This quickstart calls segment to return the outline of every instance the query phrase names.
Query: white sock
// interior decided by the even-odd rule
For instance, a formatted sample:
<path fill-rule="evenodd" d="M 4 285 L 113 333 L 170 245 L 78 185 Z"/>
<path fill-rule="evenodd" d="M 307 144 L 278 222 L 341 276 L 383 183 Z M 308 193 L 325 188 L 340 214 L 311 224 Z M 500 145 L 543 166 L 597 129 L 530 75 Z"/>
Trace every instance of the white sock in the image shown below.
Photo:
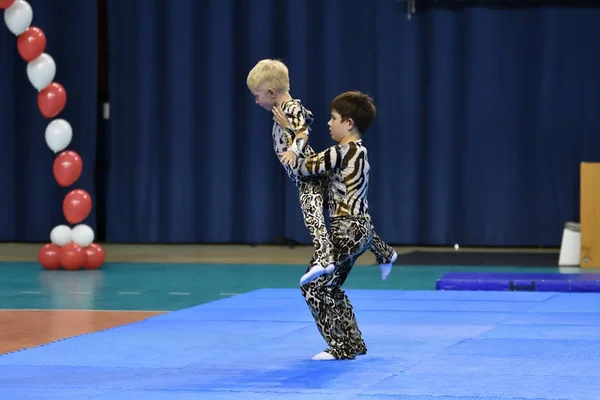
<path fill-rule="evenodd" d="M 333 264 L 329 264 L 325 269 L 325 273 L 327 274 L 330 274 L 334 272 L 335 268 L 335 264 L 331 263 Z"/>
<path fill-rule="evenodd" d="M 311 269 L 302 276 L 300 280 L 300 285 L 305 285 L 309 283 L 320 276 L 326 273 L 326 269 L 321 266 L 322 265 L 316 264 L 314 265 L 313 265 Z"/>
<path fill-rule="evenodd" d="M 329 353 L 324 351 L 316 355 L 311 359 L 321 361 L 326 361 L 335 360 L 335 357 Z"/>
<path fill-rule="evenodd" d="M 398 253 L 394 252 L 391 259 L 389 263 L 381 264 L 380 263 L 381 277 L 382 281 L 385 281 L 389 275 L 390 274 L 393 262 L 395 262 L 397 258 L 397 254 Z"/>

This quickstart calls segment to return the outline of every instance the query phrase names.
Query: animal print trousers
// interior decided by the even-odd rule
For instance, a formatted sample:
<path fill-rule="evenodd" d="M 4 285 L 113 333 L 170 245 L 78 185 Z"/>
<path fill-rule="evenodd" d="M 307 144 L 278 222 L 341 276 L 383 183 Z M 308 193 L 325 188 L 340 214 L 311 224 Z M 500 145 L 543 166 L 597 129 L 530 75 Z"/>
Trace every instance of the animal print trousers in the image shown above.
<path fill-rule="evenodd" d="M 300 205 L 305 225 L 310 233 L 314 249 L 312 264 L 318 263 L 324 267 L 334 262 L 332 252 L 332 245 L 328 233 L 324 217 L 325 190 L 326 182 L 319 179 L 313 179 L 308 181 L 299 181 L 298 185 L 300 197 Z M 373 237 L 371 245 L 371 250 L 379 264 L 389 263 L 395 250 L 382 240 L 375 232 L 372 225 Z"/>
<path fill-rule="evenodd" d="M 315 320 L 318 330 L 329 346 L 326 351 L 333 355 L 336 359 L 354 359 L 356 355 L 365 354 L 367 349 L 356 320 L 352 305 L 345 292 L 341 287 L 346 280 L 355 262 L 371 245 L 373 238 L 372 224 L 369 218 L 347 217 L 331 218 L 331 236 L 336 267 L 333 273 L 329 275 L 323 275 L 308 284 L 301 286 L 301 292 Z"/>
<path fill-rule="evenodd" d="M 313 244 L 314 250 L 311 266 L 317 263 L 324 267 L 334 262 L 332 251 L 332 245 L 325 222 L 324 215 L 324 187 L 319 179 L 315 179 L 308 181 L 299 181 L 298 185 L 300 197 L 300 207 L 302 211 L 304 222 L 311 236 Z"/>

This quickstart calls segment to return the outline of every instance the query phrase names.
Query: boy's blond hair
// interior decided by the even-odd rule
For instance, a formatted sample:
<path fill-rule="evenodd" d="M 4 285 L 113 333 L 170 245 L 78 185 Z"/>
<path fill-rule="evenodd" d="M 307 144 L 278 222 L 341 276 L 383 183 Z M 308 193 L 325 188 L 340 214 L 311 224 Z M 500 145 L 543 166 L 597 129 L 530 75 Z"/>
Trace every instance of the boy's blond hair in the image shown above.
<path fill-rule="evenodd" d="M 287 67 L 282 61 L 271 59 L 262 59 L 250 71 L 247 78 L 247 85 L 250 90 L 266 89 L 271 88 L 277 90 L 290 91 L 289 72 Z"/>

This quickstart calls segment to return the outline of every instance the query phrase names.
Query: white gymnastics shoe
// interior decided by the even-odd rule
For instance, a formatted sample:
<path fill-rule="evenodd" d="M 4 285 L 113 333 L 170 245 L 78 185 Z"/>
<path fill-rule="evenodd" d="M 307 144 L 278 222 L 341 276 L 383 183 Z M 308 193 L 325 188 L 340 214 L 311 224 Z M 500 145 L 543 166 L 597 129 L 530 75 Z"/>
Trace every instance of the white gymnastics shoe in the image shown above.
<path fill-rule="evenodd" d="M 311 282 L 320 276 L 325 274 L 329 274 L 333 272 L 335 268 L 334 264 L 330 264 L 326 269 L 319 264 L 315 264 L 312 268 L 301 277 L 300 282 L 301 286 L 305 285 Z"/>
<path fill-rule="evenodd" d="M 327 352 L 324 351 L 316 355 L 312 358 L 313 360 L 324 361 L 328 361 L 335 360 L 335 357 L 331 354 Z"/>
<path fill-rule="evenodd" d="M 380 264 L 381 276 L 382 281 L 385 281 L 388 277 L 390 273 L 392 268 L 392 264 L 396 261 L 397 257 L 397 253 L 395 252 L 394 252 L 389 262 L 384 264 Z"/>

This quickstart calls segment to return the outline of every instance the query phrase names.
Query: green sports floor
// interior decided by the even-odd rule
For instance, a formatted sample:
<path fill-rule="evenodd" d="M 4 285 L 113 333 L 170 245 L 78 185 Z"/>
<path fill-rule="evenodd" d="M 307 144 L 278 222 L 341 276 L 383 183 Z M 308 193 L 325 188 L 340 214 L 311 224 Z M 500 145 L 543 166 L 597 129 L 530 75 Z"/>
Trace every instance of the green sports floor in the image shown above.
<path fill-rule="evenodd" d="M 297 288 L 299 279 L 305 269 L 304 265 L 218 264 L 165 263 L 106 263 L 99 271 L 44 271 L 37 262 L 0 262 L 0 309 L 33 309 L 44 310 L 63 309 L 165 311 L 171 311 L 189 307 L 261 288 Z M 356 265 L 344 287 L 350 289 L 407 290 L 435 290 L 437 278 L 450 271 L 558 272 L 558 268 L 546 267 L 432 266 L 395 266 L 387 282 L 381 282 L 377 266 Z"/>

